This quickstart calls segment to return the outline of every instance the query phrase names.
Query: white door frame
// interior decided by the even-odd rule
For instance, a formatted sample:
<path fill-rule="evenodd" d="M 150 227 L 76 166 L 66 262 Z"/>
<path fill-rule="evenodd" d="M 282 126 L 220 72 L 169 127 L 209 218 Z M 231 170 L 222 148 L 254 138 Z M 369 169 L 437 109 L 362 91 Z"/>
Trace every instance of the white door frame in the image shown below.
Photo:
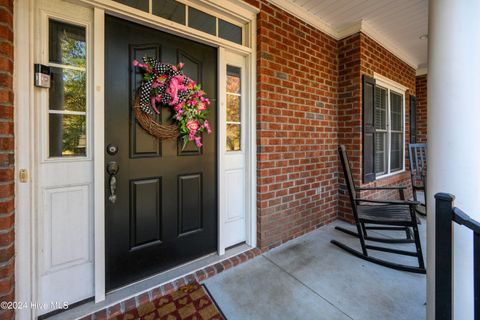
<path fill-rule="evenodd" d="M 175 23 L 119 4 L 104 0 L 70 0 L 83 5 L 91 6 L 94 13 L 93 43 L 94 47 L 93 62 L 96 66 L 93 73 L 93 94 L 94 106 L 93 111 L 94 197 L 95 302 L 105 300 L 105 289 L 104 172 L 104 68 L 98 67 L 104 65 L 104 17 L 106 13 L 202 42 L 219 48 L 219 52 L 224 48 L 245 56 L 247 65 L 248 103 L 248 129 L 245 140 L 249 146 L 246 159 L 247 203 L 246 228 L 247 244 L 256 248 L 256 15 L 259 10 L 247 4 L 230 0 L 181 0 L 185 3 L 216 15 L 220 12 L 225 14 L 225 19 L 240 18 L 249 26 L 244 28 L 244 37 L 248 46 L 241 46 L 192 29 L 184 26 L 180 27 Z M 14 80 L 15 102 L 15 166 L 16 170 L 27 169 L 30 177 L 27 183 L 21 183 L 16 179 L 16 214 L 15 230 L 16 266 L 15 270 L 16 290 L 16 301 L 35 301 L 36 283 L 35 272 L 36 268 L 35 247 L 35 191 L 35 150 L 34 146 L 35 120 L 35 107 L 33 103 L 33 76 L 34 50 L 31 44 L 34 39 L 33 24 L 34 0 L 15 0 L 14 27 L 15 63 Z M 35 316 L 35 311 L 28 308 L 17 311 L 17 319 L 29 319 Z M 219 240 L 217 251 L 221 256 L 225 249 Z M 221 228 L 218 236 L 221 240 Z"/>
<path fill-rule="evenodd" d="M 25 169 L 28 173 L 28 179 L 26 183 L 21 183 L 19 179 L 15 179 L 15 285 L 15 301 L 34 301 L 34 293 L 36 289 L 36 283 L 34 273 L 35 259 L 33 239 L 35 239 L 34 220 L 34 178 L 34 148 L 32 142 L 34 138 L 34 126 L 35 122 L 33 100 L 33 52 L 31 44 L 33 40 L 33 0 L 16 0 L 14 4 L 14 45 L 15 49 L 14 62 L 14 92 L 15 96 L 14 105 L 15 143 L 15 169 L 17 177 L 18 170 Z M 33 319 L 33 310 L 29 308 L 16 309 L 16 319 Z M 23 34 L 19 38 L 17 34 Z"/>

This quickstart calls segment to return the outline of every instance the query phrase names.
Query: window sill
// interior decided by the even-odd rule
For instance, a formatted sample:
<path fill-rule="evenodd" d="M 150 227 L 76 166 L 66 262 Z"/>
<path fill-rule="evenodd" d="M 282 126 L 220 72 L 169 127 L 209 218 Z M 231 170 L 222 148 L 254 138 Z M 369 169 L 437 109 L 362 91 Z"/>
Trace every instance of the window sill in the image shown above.
<path fill-rule="evenodd" d="M 379 176 L 376 176 L 375 181 L 377 181 L 392 177 L 393 176 L 401 174 L 406 172 L 406 170 L 404 169 L 401 170 L 392 172 L 388 174 L 384 174 Z"/>

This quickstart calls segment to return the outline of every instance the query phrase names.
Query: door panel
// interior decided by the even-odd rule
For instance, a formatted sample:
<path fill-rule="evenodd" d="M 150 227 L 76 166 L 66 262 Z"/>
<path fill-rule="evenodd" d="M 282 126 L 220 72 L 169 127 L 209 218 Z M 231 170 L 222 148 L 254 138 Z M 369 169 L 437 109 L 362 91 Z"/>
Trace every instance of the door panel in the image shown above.
<path fill-rule="evenodd" d="M 216 135 L 214 130 L 212 134 L 203 136 L 204 147 L 199 151 L 192 142 L 183 151 L 179 141 L 173 140 L 160 141 L 147 134 L 136 122 L 131 106 L 136 91 L 142 81 L 142 73 L 131 65 L 134 59 L 140 60 L 145 55 L 153 56 L 163 62 L 175 64 L 184 61 L 186 74 L 200 83 L 212 102 L 210 106 L 209 121 L 216 126 L 216 96 L 217 54 L 216 49 L 208 46 L 116 18 L 106 16 L 106 47 L 105 146 L 112 144 L 118 146 L 118 153 L 113 155 L 105 153 L 105 163 L 115 161 L 119 166 L 117 181 L 117 200 L 114 204 L 108 200 L 109 188 L 109 176 L 106 172 L 106 287 L 110 290 L 165 270 L 215 251 L 217 240 Z M 168 107 L 162 107 L 158 120 L 170 124 L 173 114 Z"/>
<path fill-rule="evenodd" d="M 131 121 L 130 124 L 131 127 L 130 132 L 130 147 L 131 157 L 137 158 L 144 157 L 157 157 L 161 155 L 161 150 L 162 144 L 160 140 L 152 136 L 142 129 L 140 125 L 135 121 Z M 144 56 L 161 57 L 160 54 L 161 47 L 158 45 L 130 45 L 130 57 L 134 57 L 131 60 L 135 59 L 141 61 Z M 142 81 L 142 74 L 139 72 L 131 72 L 131 79 L 130 88 L 138 88 Z M 163 108 L 159 109 L 160 113 L 157 117 L 157 121 L 162 115 Z"/>
<path fill-rule="evenodd" d="M 203 219 L 202 208 L 202 181 L 201 174 L 192 174 L 194 175 L 179 176 L 178 184 L 179 188 L 179 210 L 178 215 L 179 219 L 178 228 L 179 228 L 178 235 L 182 236 L 202 230 L 202 223 Z"/>
<path fill-rule="evenodd" d="M 162 214 L 161 209 L 161 178 L 149 179 L 135 180 L 130 182 L 130 189 L 131 195 L 130 202 L 131 206 L 130 213 L 130 230 L 131 242 L 130 249 L 133 250 L 137 249 L 141 246 L 152 244 L 158 244 L 161 240 L 161 218 Z"/>

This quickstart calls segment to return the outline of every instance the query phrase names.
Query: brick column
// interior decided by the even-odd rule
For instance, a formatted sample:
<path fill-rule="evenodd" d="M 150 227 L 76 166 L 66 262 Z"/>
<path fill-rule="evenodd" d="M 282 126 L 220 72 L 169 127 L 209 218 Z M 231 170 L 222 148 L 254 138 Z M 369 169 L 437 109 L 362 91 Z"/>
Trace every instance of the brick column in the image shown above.
<path fill-rule="evenodd" d="M 12 301 L 14 298 L 14 140 L 13 81 L 13 62 L 14 58 L 13 51 L 13 0 L 0 0 L 0 301 Z M 13 311 L 5 310 L 0 310 L 0 319 L 13 319 L 14 315 Z"/>

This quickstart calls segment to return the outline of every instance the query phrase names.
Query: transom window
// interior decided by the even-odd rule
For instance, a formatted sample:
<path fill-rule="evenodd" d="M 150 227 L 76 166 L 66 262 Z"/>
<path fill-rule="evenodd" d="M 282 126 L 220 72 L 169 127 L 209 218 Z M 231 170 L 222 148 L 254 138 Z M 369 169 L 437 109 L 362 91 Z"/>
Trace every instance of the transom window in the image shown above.
<path fill-rule="evenodd" d="M 390 174 L 404 170 L 404 93 L 399 91 L 377 82 L 375 93 L 375 114 L 374 118 L 375 132 L 375 172 L 377 177 Z"/>
<path fill-rule="evenodd" d="M 229 21 L 219 18 L 178 1 L 172 0 L 113 0 L 117 2 L 154 15 L 192 28 L 209 34 L 238 44 L 243 45 L 243 27 Z"/>

